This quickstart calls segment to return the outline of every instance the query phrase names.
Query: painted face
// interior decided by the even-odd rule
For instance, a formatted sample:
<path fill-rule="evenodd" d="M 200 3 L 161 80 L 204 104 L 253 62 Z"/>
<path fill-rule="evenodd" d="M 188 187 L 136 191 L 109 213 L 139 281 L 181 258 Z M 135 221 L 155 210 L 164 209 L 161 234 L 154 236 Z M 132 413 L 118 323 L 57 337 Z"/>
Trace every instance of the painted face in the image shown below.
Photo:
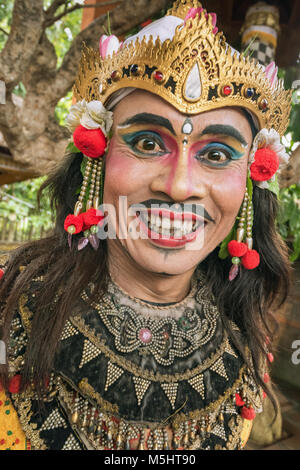
<path fill-rule="evenodd" d="M 185 116 L 156 95 L 142 91 L 135 91 L 115 107 L 113 134 L 106 160 L 104 203 L 114 205 L 116 212 L 116 239 L 108 239 L 109 256 L 131 269 L 156 273 L 176 274 L 193 272 L 196 266 L 212 252 L 231 230 L 243 199 L 246 183 L 248 157 L 252 140 L 250 125 L 241 110 L 230 108 L 210 111 L 194 116 Z M 126 196 L 120 206 L 119 196 Z M 162 203 L 164 211 L 157 207 Z"/>

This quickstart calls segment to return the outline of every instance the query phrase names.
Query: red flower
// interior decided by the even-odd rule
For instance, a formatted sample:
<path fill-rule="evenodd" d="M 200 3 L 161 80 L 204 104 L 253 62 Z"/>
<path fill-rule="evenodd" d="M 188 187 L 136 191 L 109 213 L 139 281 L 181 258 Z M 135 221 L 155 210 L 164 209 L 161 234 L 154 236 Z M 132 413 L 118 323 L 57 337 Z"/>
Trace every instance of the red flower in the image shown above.
<path fill-rule="evenodd" d="M 245 243 L 239 242 L 235 240 L 231 240 L 228 244 L 227 247 L 229 254 L 233 257 L 241 257 L 245 255 L 248 249 L 247 245 Z"/>
<path fill-rule="evenodd" d="M 80 214 L 77 216 L 71 214 L 67 216 L 64 222 L 64 228 L 69 234 L 68 229 L 70 226 L 74 226 L 75 228 L 74 234 L 77 234 L 81 232 L 83 228 L 83 219 L 82 214 Z"/>
<path fill-rule="evenodd" d="M 277 171 L 279 167 L 279 158 L 277 154 L 273 151 L 267 148 L 263 148 L 256 151 L 255 156 L 255 160 L 250 167 L 251 174 L 251 178 L 255 181 L 266 181 L 270 179 Z"/>
<path fill-rule="evenodd" d="M 0 280 L 2 278 L 4 274 L 4 270 L 0 268 Z"/>
<path fill-rule="evenodd" d="M 104 134 L 101 129 L 87 129 L 80 124 L 75 130 L 73 134 L 73 140 L 75 145 L 82 153 L 88 157 L 95 158 L 99 158 L 104 154 L 107 142 L 106 138 Z"/>
<path fill-rule="evenodd" d="M 260 258 L 259 253 L 255 250 L 248 250 L 246 254 L 241 258 L 242 260 L 242 265 L 243 265 L 245 269 L 252 269 L 256 268 L 259 264 L 260 262 Z"/>
<path fill-rule="evenodd" d="M 86 212 L 82 214 L 85 228 L 89 228 L 93 225 L 98 225 L 100 221 L 104 218 L 104 214 L 99 210 L 94 209 L 96 208 L 91 208 Z"/>
<path fill-rule="evenodd" d="M 18 375 L 13 376 L 10 380 L 8 389 L 10 393 L 14 394 L 19 392 L 20 388 L 21 379 L 21 375 L 20 374 L 16 374 Z"/>
<path fill-rule="evenodd" d="M 255 418 L 256 414 L 255 410 L 252 407 L 248 408 L 244 406 L 243 407 L 241 411 L 241 416 L 245 419 L 249 420 L 253 420 Z"/>
<path fill-rule="evenodd" d="M 237 393 L 235 394 L 236 404 L 237 406 L 241 406 L 245 405 L 245 402 L 242 400 L 241 396 Z"/>

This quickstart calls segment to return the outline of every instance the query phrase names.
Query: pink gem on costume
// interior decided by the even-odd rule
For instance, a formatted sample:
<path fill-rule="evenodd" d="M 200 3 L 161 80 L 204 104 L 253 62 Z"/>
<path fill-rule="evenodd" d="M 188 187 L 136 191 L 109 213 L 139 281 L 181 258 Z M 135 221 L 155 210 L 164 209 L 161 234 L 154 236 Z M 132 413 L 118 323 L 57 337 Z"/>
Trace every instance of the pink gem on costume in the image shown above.
<path fill-rule="evenodd" d="M 147 328 L 142 328 L 139 332 L 138 336 L 141 341 L 146 344 L 150 343 L 152 340 L 152 332 Z"/>

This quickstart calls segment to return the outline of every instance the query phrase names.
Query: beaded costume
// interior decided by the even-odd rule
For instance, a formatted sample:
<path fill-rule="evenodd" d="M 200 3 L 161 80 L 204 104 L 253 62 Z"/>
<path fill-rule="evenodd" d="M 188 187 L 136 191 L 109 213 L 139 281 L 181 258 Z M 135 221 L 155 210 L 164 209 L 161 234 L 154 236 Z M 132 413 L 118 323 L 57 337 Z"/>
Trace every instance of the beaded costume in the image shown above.
<path fill-rule="evenodd" d="M 262 410 L 263 392 L 257 388 L 242 359 L 224 331 L 218 311 L 206 287 L 203 275 L 197 271 L 193 280 L 191 291 L 185 299 L 171 306 L 156 306 L 157 314 L 153 317 L 153 306 L 128 296 L 112 280 L 102 303 L 89 305 L 86 290 L 82 295 L 80 301 L 61 334 L 59 351 L 44 399 L 45 410 L 40 415 L 38 405 L 38 398 L 34 391 L 23 393 L 11 393 L 10 399 L 17 413 L 26 438 L 26 445 L 34 449 L 76 450 L 83 449 L 131 449 L 135 442 L 139 449 L 239 449 L 243 447 L 250 433 L 252 422 L 240 415 L 241 404 L 236 401 L 237 396 L 258 412 Z M 18 311 L 13 321 L 10 341 L 11 371 L 16 380 L 22 363 L 33 314 L 35 293 L 43 281 L 43 276 L 33 280 L 30 292 L 21 297 Z M 14 433 L 20 435 L 24 440 L 23 432 L 17 428 Z M 236 334 L 240 335 L 238 326 L 232 325 Z M 167 429 L 172 430 L 172 438 L 168 437 Z M 168 316 L 168 312 L 176 313 L 178 317 Z"/>
<path fill-rule="evenodd" d="M 33 279 L 29 289 L 22 295 L 12 324 L 9 348 L 11 383 L 8 396 L 1 392 L 0 431 L 7 434 L 11 430 L 9 443 L 2 435 L 3 447 L 64 450 L 121 450 L 126 449 L 155 450 L 175 450 L 242 449 L 247 441 L 255 414 L 262 412 L 264 392 L 257 386 L 249 369 L 226 331 L 214 297 L 208 288 L 205 276 L 199 265 L 194 274 L 189 294 L 180 302 L 169 304 L 155 304 L 131 297 L 110 278 L 107 291 L 100 301 L 90 303 L 89 294 L 93 289 L 93 283 L 86 286 L 63 329 L 52 373 L 43 396 L 43 406 L 41 411 L 37 394 L 34 389 L 19 393 L 18 385 L 35 307 L 35 294 L 43 284 L 43 276 Z M 110 55 L 105 56 L 85 47 L 74 91 L 77 101 L 69 119 L 69 127 L 74 129 L 74 143 L 80 149 L 85 130 L 101 130 L 101 139 L 93 154 L 82 151 L 86 158 L 83 182 L 73 214 L 66 218 L 65 223 L 70 249 L 75 236 L 82 232 L 84 236 L 78 240 L 78 251 L 90 243 L 96 251 L 99 245 L 96 235 L 98 221 L 94 212 L 99 206 L 102 161 L 95 159 L 103 154 L 112 119 L 110 111 L 103 112 L 102 103 L 111 111 L 118 101 L 135 89 L 142 89 L 157 94 L 182 112 L 191 115 L 228 106 L 242 107 L 251 115 L 257 127 L 266 132 L 254 141 L 258 153 L 270 139 L 280 154 L 276 136 L 284 133 L 288 124 L 290 92 L 285 91 L 281 82 L 269 77 L 266 70 L 256 62 L 232 50 L 216 27 L 213 14 L 207 14 L 196 0 L 177 0 L 164 18 L 156 23 L 169 26 L 166 36 L 153 37 L 153 25 L 144 28 L 137 37 L 130 38 Z M 246 215 L 251 214 L 249 185 L 236 238 L 228 250 L 234 265 L 233 279 L 237 274 L 236 266 L 241 260 L 245 269 L 256 268 L 245 261 L 246 255 L 253 252 L 250 223 L 244 231 Z M 237 325 L 231 322 L 231 330 L 236 340 L 243 345 L 251 365 L 251 354 Z M 257 180 L 257 184 L 265 185 L 272 190 L 276 181 Z M 4 428 L 1 413 L 12 417 Z M 184 133 L 189 134 L 189 122 L 187 118 Z M 266 374 L 266 359 L 261 366 Z M 97 109 L 101 110 L 101 120 L 97 114 Z"/>

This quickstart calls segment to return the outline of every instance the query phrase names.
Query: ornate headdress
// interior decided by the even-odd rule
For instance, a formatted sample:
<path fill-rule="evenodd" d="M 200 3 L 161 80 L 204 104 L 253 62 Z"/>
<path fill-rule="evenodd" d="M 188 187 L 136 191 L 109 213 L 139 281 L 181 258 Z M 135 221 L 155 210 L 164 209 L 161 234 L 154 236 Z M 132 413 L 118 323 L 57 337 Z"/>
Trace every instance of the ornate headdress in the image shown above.
<path fill-rule="evenodd" d="M 141 34 L 126 41 L 119 50 L 103 59 L 98 52 L 85 47 L 83 51 L 79 72 L 73 91 L 77 100 L 98 100 L 105 104 L 112 94 L 121 88 L 132 87 L 149 91 L 161 97 L 183 113 L 194 114 L 226 106 L 236 106 L 246 108 L 257 117 L 261 128 L 274 129 L 282 136 L 287 128 L 290 109 L 290 91 L 285 91 L 281 79 L 272 84 L 259 62 L 236 52 L 226 43 L 223 33 L 216 33 L 213 14 L 208 15 L 196 0 L 177 0 L 163 20 L 170 21 L 175 17 L 175 33 L 173 37 L 162 42 L 161 37 L 153 38 L 150 25 L 142 30 Z M 190 92 L 189 81 L 194 80 L 196 75 L 198 88 Z"/>
<path fill-rule="evenodd" d="M 216 26 L 216 15 L 205 11 L 197 0 L 176 0 L 166 16 L 146 26 L 136 35 L 121 44 L 115 36 L 103 36 L 100 40 L 100 53 L 84 46 L 78 75 L 73 89 L 74 95 L 78 102 L 71 110 L 68 123 L 73 133 L 74 144 L 88 159 L 85 170 L 83 183 L 74 214 L 67 217 L 65 227 L 69 235 L 69 244 L 72 235 L 83 231 L 85 236 L 79 240 L 78 249 L 83 248 L 89 241 L 96 250 L 98 243 L 96 235 L 97 228 L 103 217 L 96 213 L 99 202 L 100 178 L 102 161 L 100 157 L 105 153 L 107 138 L 112 121 L 112 114 L 104 108 L 112 109 L 118 100 L 135 89 L 146 90 L 159 96 L 183 113 L 191 115 L 228 106 L 243 108 L 248 111 L 257 125 L 259 131 L 253 143 L 249 164 L 249 172 L 245 197 L 236 225 L 221 246 L 220 257 L 231 255 L 233 264 L 230 280 L 237 275 L 239 263 L 247 269 L 254 269 L 259 263 L 259 255 L 252 247 L 252 182 L 263 188 L 278 192 L 276 173 L 282 163 L 287 163 L 288 157 L 280 141 L 288 126 L 291 103 L 291 92 L 284 89 L 283 81 L 277 78 L 277 68 L 273 62 L 265 68 L 256 60 L 234 50 L 227 44 L 224 36 Z"/>

